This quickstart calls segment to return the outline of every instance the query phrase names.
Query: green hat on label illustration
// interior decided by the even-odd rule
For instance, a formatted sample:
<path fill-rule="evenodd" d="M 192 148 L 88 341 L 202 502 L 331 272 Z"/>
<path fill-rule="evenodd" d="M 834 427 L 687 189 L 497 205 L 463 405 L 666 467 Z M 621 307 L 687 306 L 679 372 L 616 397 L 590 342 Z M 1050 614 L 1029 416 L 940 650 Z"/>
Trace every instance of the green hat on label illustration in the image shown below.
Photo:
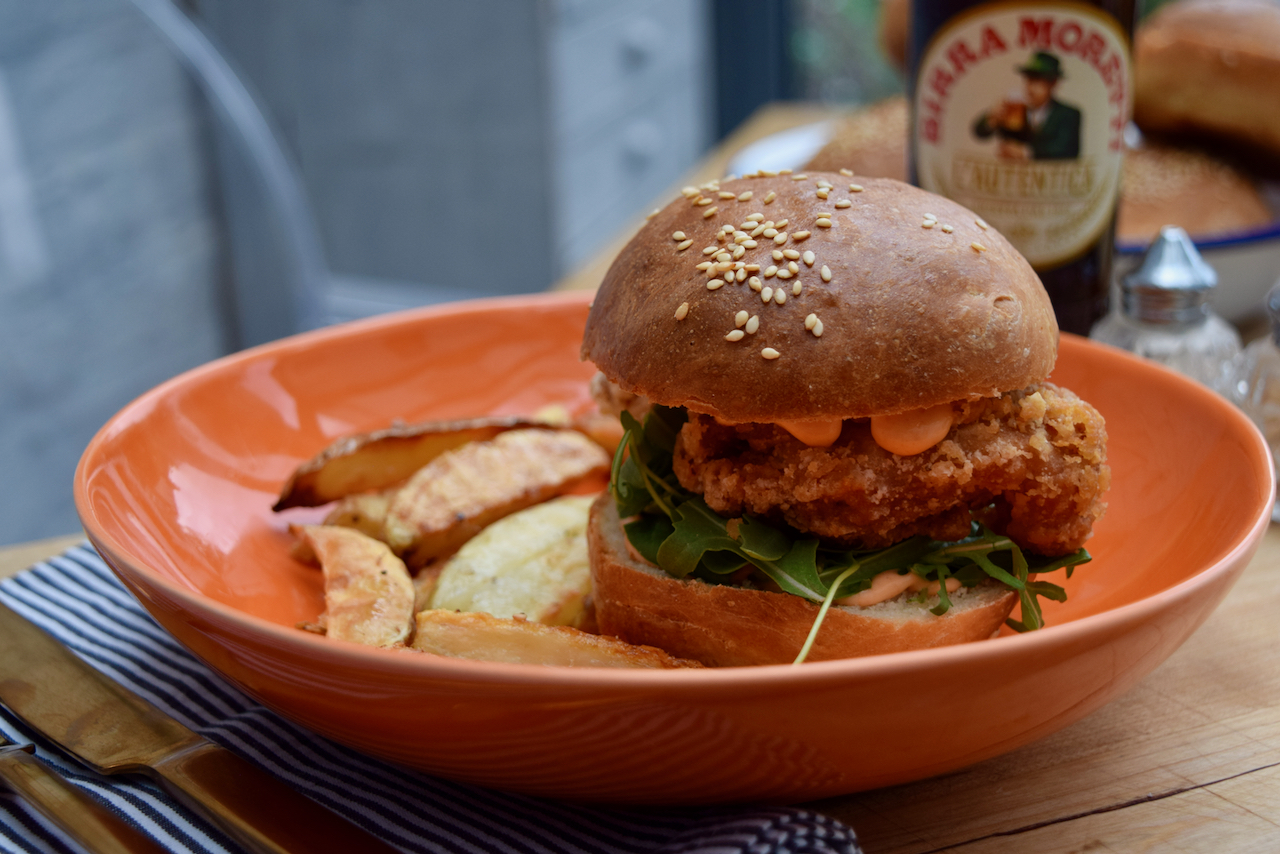
<path fill-rule="evenodd" d="M 1041 51 L 1034 54 L 1028 64 L 1017 69 L 1020 73 L 1027 76 L 1055 80 L 1062 78 L 1063 76 L 1059 59 L 1052 54 Z"/>

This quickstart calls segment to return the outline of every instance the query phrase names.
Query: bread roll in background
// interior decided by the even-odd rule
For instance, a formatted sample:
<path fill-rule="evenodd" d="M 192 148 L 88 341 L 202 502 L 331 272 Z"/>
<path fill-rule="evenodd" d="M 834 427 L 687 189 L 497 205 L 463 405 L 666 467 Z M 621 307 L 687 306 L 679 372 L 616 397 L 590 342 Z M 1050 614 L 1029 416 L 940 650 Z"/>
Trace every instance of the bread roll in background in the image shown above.
<path fill-rule="evenodd" d="M 1135 122 L 1146 132 L 1206 134 L 1280 155 L 1280 4 L 1272 0 L 1181 0 L 1159 8 L 1139 29 L 1135 47 Z"/>

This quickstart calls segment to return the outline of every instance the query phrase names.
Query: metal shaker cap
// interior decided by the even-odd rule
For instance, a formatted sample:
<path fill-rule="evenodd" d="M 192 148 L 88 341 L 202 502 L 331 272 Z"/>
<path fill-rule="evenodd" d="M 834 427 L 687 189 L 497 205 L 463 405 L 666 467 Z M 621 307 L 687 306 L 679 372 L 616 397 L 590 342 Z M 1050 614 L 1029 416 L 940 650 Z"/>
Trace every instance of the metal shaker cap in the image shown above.
<path fill-rule="evenodd" d="M 1127 315 L 1139 321 L 1158 324 L 1188 323 L 1205 320 L 1210 312 L 1207 301 L 1217 282 L 1217 273 L 1202 258 L 1186 232 L 1178 226 L 1164 226 L 1145 254 L 1142 265 L 1122 278 L 1123 309 Z"/>

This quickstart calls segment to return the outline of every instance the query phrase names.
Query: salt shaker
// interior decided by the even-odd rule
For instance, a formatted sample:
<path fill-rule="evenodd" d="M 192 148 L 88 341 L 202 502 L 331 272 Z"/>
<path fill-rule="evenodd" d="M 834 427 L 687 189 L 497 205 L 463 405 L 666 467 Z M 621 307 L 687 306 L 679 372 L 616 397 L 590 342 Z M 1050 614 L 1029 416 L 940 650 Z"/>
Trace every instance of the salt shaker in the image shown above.
<path fill-rule="evenodd" d="M 1280 468 L 1280 281 L 1268 291 L 1265 303 L 1270 319 L 1271 333 L 1248 344 L 1239 358 L 1236 380 L 1236 402 L 1261 430 Z M 1272 513 L 1273 521 L 1280 521 L 1280 505 Z"/>
<path fill-rule="evenodd" d="M 1152 359 L 1203 383 L 1223 395 L 1232 398 L 1236 383 L 1235 363 L 1242 349 L 1238 331 L 1214 312 L 1207 302 L 1217 282 L 1216 272 L 1202 258 L 1184 229 L 1166 225 L 1148 250 L 1139 268 L 1123 277 L 1120 304 L 1093 327 L 1090 337 Z"/>

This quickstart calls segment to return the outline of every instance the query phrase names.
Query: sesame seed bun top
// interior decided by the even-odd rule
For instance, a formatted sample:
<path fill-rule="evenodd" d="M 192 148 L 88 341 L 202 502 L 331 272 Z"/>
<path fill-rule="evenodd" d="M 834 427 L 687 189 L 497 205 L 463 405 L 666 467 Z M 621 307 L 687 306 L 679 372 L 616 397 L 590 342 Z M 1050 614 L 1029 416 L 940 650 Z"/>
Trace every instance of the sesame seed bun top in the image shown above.
<path fill-rule="evenodd" d="M 735 422 L 852 418 L 901 412 L 956 400 L 992 396 L 1045 379 L 1056 361 L 1058 327 L 1046 292 L 1028 263 L 1002 236 L 961 205 L 898 181 L 824 173 L 735 179 L 693 189 L 654 215 L 613 262 L 592 304 L 581 353 L 620 387 L 663 405 L 682 406 Z M 716 238 L 727 224 L 737 232 Z M 721 268 L 697 269 L 706 261 Z"/>

